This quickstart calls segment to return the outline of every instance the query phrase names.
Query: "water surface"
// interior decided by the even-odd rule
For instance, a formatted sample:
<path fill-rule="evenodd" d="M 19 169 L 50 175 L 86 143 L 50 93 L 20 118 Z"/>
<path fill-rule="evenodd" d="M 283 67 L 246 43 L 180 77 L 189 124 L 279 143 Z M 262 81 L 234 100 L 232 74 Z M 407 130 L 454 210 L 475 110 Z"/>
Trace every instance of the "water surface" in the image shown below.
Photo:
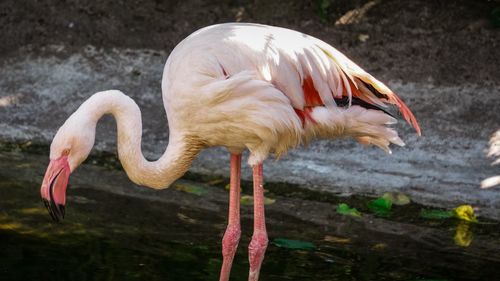
<path fill-rule="evenodd" d="M 158 191 L 137 187 L 130 183 L 123 172 L 104 159 L 95 157 L 75 173 L 70 180 L 65 221 L 59 224 L 52 222 L 39 197 L 39 187 L 47 162 L 46 156 L 17 149 L 4 149 L 0 154 L 0 280 L 217 280 L 220 268 L 220 243 L 225 227 L 227 204 L 226 179 L 190 176 L 178 183 L 181 187 Z M 263 280 L 494 280 L 500 276 L 500 239 L 498 224 L 480 218 L 485 224 L 469 224 L 454 219 L 434 221 L 420 219 L 418 214 L 422 206 L 414 204 L 398 207 L 386 218 L 372 216 L 364 206 L 369 199 L 360 197 L 342 198 L 277 184 L 269 184 L 267 196 L 277 201 L 267 206 L 268 226 L 270 241 L 261 274 Z M 251 205 L 244 205 L 242 209 L 242 237 L 232 271 L 232 280 L 246 280 L 248 271 L 247 248 L 252 232 Z M 278 238 L 291 239 L 313 243 L 314 249 L 294 249 L 279 247 L 271 242 Z M 365 213 L 361 218 L 341 216 L 334 211 L 338 202 L 346 202 Z M 202 192 L 186 192 L 185 186 L 199 187 Z M 250 185 L 244 182 L 243 193 L 250 193 Z"/>

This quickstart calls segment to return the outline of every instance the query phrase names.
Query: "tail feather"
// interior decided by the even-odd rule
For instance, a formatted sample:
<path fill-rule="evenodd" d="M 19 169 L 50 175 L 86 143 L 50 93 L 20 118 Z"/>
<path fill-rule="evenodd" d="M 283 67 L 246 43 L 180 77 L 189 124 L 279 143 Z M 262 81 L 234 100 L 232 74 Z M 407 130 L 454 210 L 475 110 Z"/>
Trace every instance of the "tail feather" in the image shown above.
<path fill-rule="evenodd" d="M 344 88 L 343 95 L 348 97 L 351 103 L 352 97 L 356 97 L 368 103 L 384 108 L 386 103 L 396 105 L 406 121 L 412 126 L 413 126 L 419 136 L 421 135 L 421 130 L 417 120 L 406 104 L 393 92 L 384 84 L 369 74 L 339 51 L 324 42 L 320 40 L 316 40 L 316 43 L 319 47 L 339 68 L 338 72 Z"/>
<path fill-rule="evenodd" d="M 404 142 L 399 137 L 395 130 L 386 126 L 386 125 L 395 123 L 396 120 L 390 116 L 378 110 L 364 109 L 360 110 L 356 108 L 354 111 L 350 108 L 343 111 L 348 121 L 345 127 L 345 132 L 346 134 L 354 137 L 363 144 L 372 144 L 382 149 L 388 153 L 391 153 L 389 146 L 392 143 L 399 146 L 405 146 Z M 357 107 L 356 105 L 351 108 Z"/>
<path fill-rule="evenodd" d="M 411 111 L 408 107 L 396 94 L 392 93 L 393 97 L 395 98 L 397 102 L 397 106 L 398 106 L 400 111 L 407 122 L 413 126 L 419 136 L 421 136 L 421 130 L 417 120 Z"/>
<path fill-rule="evenodd" d="M 391 143 L 401 146 L 405 145 L 395 130 L 386 126 L 396 122 L 396 119 L 379 110 L 367 109 L 356 105 L 346 108 L 334 110 L 330 110 L 324 107 L 315 107 L 310 114 L 317 123 L 306 126 L 306 130 L 311 135 L 329 138 L 337 136 L 349 136 L 353 137 L 361 143 L 365 145 L 372 144 L 377 146 L 388 153 L 392 153 L 389 147 Z"/>
<path fill-rule="evenodd" d="M 360 86 L 361 92 L 360 90 L 361 95 L 365 97 L 365 101 L 375 104 L 380 106 L 380 104 L 387 103 L 396 105 L 406 121 L 413 126 L 419 136 L 421 135 L 421 129 L 419 125 L 417 120 L 414 115 L 408 107 L 399 96 L 398 96 L 382 83 L 368 74 L 364 75 L 356 76 L 358 81 L 358 85 L 365 83 L 372 86 L 372 90 L 365 86 Z"/>

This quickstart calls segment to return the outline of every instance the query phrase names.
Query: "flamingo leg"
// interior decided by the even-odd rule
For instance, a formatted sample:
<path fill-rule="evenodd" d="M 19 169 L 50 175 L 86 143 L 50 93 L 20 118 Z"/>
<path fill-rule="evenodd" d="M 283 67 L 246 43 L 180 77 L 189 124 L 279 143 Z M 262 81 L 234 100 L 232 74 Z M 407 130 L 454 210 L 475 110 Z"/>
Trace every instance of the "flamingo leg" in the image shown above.
<path fill-rule="evenodd" d="M 254 231 L 249 247 L 249 260 L 250 266 L 249 277 L 248 281 L 258 281 L 260 269 L 264 257 L 268 242 L 268 239 L 265 222 L 264 205 L 263 173 L 263 163 L 253 166 L 253 189 L 254 197 L 253 195 L 254 203 Z"/>
<path fill-rule="evenodd" d="M 229 279 L 231 268 L 234 257 L 239 241 L 241 232 L 240 227 L 240 186 L 241 164 L 241 154 L 231 154 L 230 184 L 228 224 L 222 242 L 223 265 L 222 266 L 219 281 L 228 281 Z"/>

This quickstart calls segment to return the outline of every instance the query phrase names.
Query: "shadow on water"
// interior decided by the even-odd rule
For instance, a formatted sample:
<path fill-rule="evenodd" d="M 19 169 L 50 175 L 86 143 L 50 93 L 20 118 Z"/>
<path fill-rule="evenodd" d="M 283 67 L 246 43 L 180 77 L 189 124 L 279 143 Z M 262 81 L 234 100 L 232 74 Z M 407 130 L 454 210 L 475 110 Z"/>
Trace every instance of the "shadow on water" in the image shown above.
<path fill-rule="evenodd" d="M 136 187 L 127 180 L 123 172 L 106 165 L 84 165 L 72 176 L 68 193 L 66 221 L 59 224 L 52 223 L 39 197 L 39 187 L 47 162 L 47 157 L 14 149 L 4 149 L 0 154 L 0 280 L 217 280 L 220 267 L 220 241 L 225 228 L 227 192 L 224 188 L 228 179 L 201 178 L 192 176 L 179 182 L 179 186 L 197 186 L 208 192 L 201 194 L 178 188 L 157 191 Z M 497 223 L 471 224 L 451 219 L 430 221 L 417 217 L 422 206 L 414 204 L 395 208 L 390 217 L 382 218 L 371 215 L 363 207 L 368 199 L 360 197 L 342 198 L 275 184 L 270 186 L 267 195 L 277 201 L 267 206 L 269 236 L 271 241 L 281 238 L 299 240 L 312 243 L 314 247 L 283 248 L 272 242 L 268 248 L 261 275 L 263 280 L 494 280 L 500 275 L 500 236 Z M 248 268 L 246 250 L 252 231 L 251 205 L 244 205 L 242 212 L 242 238 L 232 272 L 232 280 L 246 280 Z M 336 204 L 341 201 L 357 207 L 365 214 L 360 218 L 341 216 L 335 212 Z M 243 193 L 250 192 L 249 186 L 244 184 Z"/>

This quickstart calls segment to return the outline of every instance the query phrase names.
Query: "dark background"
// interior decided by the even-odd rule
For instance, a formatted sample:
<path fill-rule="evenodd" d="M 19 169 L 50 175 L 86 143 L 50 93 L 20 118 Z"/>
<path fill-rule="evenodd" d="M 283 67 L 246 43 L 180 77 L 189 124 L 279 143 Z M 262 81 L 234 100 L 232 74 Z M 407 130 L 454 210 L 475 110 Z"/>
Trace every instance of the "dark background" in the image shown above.
<path fill-rule="evenodd" d="M 356 0 L 320 0 L 316 1 L 284 0 L 273 1 L 249 0 L 204 1 L 198 0 L 175 1 L 147 0 L 104 0 L 100 1 L 80 0 L 43 0 L 34 1 L 2 0 L 0 4 L 0 55 L 5 56 L 23 46 L 37 47 L 53 44 L 63 44 L 67 47 L 77 47 L 88 45 L 107 47 L 146 48 L 169 51 L 183 38 L 197 29 L 215 23 L 238 21 L 263 23 L 291 28 L 319 37 L 335 46 L 356 61 L 362 61 L 367 70 L 384 80 L 397 79 L 408 81 L 428 81 L 440 84 L 458 84 L 468 82 L 489 83 L 500 80 L 500 29 L 493 27 L 500 20 L 494 19 L 492 14 L 495 8 L 500 6 L 500 1 L 474 0 L 382 0 L 378 1 Z M 341 23 L 337 22 L 346 12 L 358 8 L 357 16 Z M 368 35 L 367 41 L 360 40 L 360 36 Z"/>

